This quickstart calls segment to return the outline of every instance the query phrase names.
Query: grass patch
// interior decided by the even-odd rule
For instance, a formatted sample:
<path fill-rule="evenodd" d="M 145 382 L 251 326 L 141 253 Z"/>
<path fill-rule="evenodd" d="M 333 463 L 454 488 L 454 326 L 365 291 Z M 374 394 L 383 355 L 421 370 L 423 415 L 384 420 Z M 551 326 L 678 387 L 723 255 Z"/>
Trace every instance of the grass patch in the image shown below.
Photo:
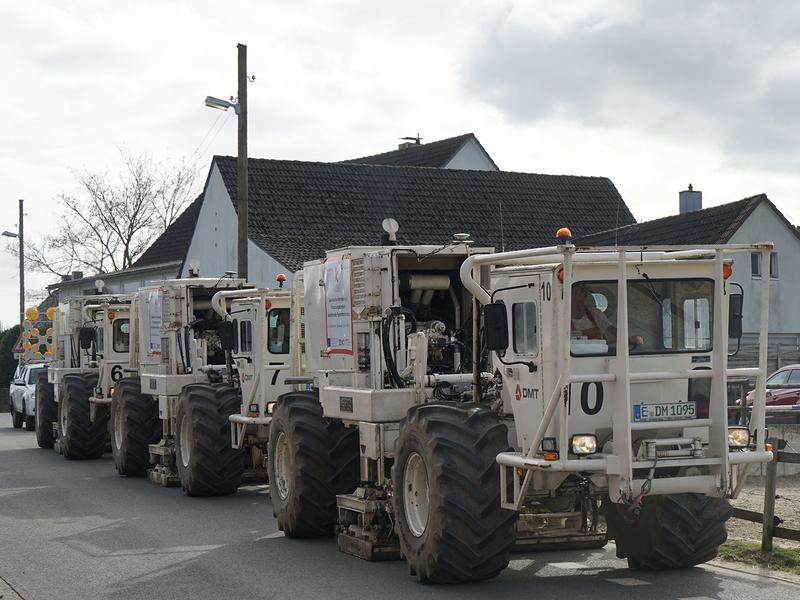
<path fill-rule="evenodd" d="M 729 540 L 719 548 L 719 559 L 734 561 L 764 567 L 771 569 L 800 575 L 800 549 L 792 548 L 785 548 L 774 546 L 772 553 L 765 553 L 761 552 L 760 544 L 734 540 Z"/>

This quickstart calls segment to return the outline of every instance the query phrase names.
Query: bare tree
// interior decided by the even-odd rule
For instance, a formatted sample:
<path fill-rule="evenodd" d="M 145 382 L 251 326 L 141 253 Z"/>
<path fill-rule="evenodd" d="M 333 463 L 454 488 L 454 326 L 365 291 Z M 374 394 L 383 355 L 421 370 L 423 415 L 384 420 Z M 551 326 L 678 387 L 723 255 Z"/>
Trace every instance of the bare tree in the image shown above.
<path fill-rule="evenodd" d="M 107 174 L 83 170 L 75 173 L 81 194 L 74 196 L 62 193 L 59 198 L 64 213 L 56 232 L 26 244 L 26 262 L 31 269 L 60 276 L 68 274 L 77 269 L 100 273 L 129 268 L 153 241 L 176 219 L 195 193 L 196 167 L 185 162 L 174 164 L 158 163 L 148 155 L 132 155 L 121 149 L 123 166 L 118 181 L 111 180 Z M 9 251 L 14 252 L 14 247 L 8 246 Z"/>

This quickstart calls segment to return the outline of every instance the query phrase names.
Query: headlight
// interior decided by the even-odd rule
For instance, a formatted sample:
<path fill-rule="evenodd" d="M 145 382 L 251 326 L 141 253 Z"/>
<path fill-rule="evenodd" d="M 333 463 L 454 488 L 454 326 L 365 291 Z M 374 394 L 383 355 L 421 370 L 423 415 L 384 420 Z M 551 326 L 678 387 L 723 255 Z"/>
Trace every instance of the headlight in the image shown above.
<path fill-rule="evenodd" d="M 749 445 L 750 439 L 750 430 L 746 427 L 729 427 L 727 435 L 728 439 L 728 446 L 731 448 L 745 448 Z"/>
<path fill-rule="evenodd" d="M 277 403 L 278 402 L 268 402 L 266 405 L 266 414 L 268 415 L 272 415 L 274 409 Z"/>
<path fill-rule="evenodd" d="M 571 437 L 571 446 L 573 454 L 578 455 L 589 455 L 597 452 L 597 439 L 595 435 L 591 434 L 578 434 Z"/>

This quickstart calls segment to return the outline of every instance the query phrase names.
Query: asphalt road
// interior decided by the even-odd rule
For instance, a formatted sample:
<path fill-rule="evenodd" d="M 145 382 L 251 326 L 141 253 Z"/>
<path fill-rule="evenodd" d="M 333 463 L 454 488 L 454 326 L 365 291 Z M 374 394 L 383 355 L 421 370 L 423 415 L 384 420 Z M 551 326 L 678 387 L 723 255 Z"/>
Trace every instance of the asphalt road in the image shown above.
<path fill-rule="evenodd" d="M 800 586 L 710 565 L 673 573 L 644 573 L 627 570 L 625 563 L 614 557 L 613 546 L 591 552 L 556 552 L 515 556 L 509 568 L 494 580 L 478 584 L 451 586 L 421 585 L 408 576 L 404 561 L 368 563 L 338 552 L 332 539 L 311 541 L 289 540 L 277 531 L 265 486 L 246 487 L 228 498 L 186 498 L 179 489 L 165 489 L 142 480 L 117 477 L 110 456 L 97 461 L 72 462 L 36 446 L 33 433 L 13 430 L 9 414 L 0 414 L 0 598 L 83 600 L 94 598 L 140 599 L 350 598 L 480 598 L 579 598 L 751 599 L 800 597 Z"/>

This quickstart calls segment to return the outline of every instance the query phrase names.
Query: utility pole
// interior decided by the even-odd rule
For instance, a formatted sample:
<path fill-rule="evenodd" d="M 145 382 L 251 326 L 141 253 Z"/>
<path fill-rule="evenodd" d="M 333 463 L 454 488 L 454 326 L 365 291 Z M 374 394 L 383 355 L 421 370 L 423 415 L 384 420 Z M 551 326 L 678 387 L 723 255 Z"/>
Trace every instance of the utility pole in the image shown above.
<path fill-rule="evenodd" d="M 248 279 L 248 196 L 249 192 L 248 170 L 247 129 L 247 86 L 248 82 L 247 69 L 247 47 L 243 44 L 238 44 L 238 102 L 239 106 L 238 119 L 237 199 L 238 209 L 238 244 L 237 267 L 239 278 Z"/>
<path fill-rule="evenodd" d="M 20 324 L 25 320 L 25 294 L 24 271 L 24 200 L 19 198 L 19 219 L 18 224 L 19 254 L 19 293 L 20 315 Z"/>

